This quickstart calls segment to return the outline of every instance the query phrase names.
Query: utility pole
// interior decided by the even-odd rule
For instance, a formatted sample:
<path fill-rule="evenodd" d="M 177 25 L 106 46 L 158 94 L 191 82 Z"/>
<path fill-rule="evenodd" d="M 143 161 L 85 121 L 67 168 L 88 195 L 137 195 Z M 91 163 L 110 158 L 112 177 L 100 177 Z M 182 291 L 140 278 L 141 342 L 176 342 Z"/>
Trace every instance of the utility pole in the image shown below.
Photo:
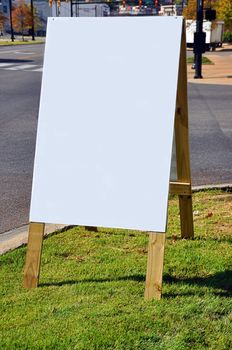
<path fill-rule="evenodd" d="M 12 18 L 12 0 L 9 0 L 9 4 L 10 18 L 11 35 L 11 39 L 13 43 L 14 42 L 14 38 L 15 40 L 14 35 L 13 27 Z"/>
<path fill-rule="evenodd" d="M 199 79 L 203 78 L 202 75 L 202 55 L 205 51 L 205 39 L 206 35 L 203 31 L 204 5 L 204 0 L 197 0 L 197 8 L 196 29 L 196 33 L 194 33 L 194 52 L 195 70 L 195 74 L 194 79 Z"/>
<path fill-rule="evenodd" d="M 34 23 L 34 13 L 33 0 L 31 0 L 31 19 L 32 21 L 31 30 L 32 39 L 34 42 L 35 38 Z"/>
<path fill-rule="evenodd" d="M 72 18 L 73 16 L 73 1 L 71 0 L 70 2 L 71 16 Z"/>

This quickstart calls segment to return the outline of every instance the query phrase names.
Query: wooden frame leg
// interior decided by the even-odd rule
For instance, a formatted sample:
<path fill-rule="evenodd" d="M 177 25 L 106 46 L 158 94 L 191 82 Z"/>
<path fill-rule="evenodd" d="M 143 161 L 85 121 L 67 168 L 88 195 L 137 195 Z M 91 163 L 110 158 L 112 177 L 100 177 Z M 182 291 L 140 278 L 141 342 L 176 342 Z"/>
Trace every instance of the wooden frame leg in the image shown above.
<path fill-rule="evenodd" d="M 28 246 L 27 249 L 26 260 L 24 274 L 24 287 L 27 288 L 35 288 L 38 286 L 40 269 L 40 265 L 42 249 L 43 237 L 44 233 L 45 225 L 44 223 L 30 223 L 29 228 Z"/>
<path fill-rule="evenodd" d="M 191 195 L 187 196 L 183 195 L 180 195 L 179 198 L 180 217 L 181 229 L 181 238 L 190 239 L 190 238 L 194 238 L 193 216 L 192 200 L 192 196 Z"/>
<path fill-rule="evenodd" d="M 149 235 L 148 254 L 147 269 L 145 289 L 145 300 L 149 300 L 153 299 L 160 300 L 161 298 L 162 287 L 163 269 L 164 257 L 165 237 L 165 233 L 152 233 Z"/>
<path fill-rule="evenodd" d="M 189 183 L 190 187 L 190 191 L 187 195 L 183 195 L 177 192 L 179 195 L 180 219 L 181 225 L 181 237 L 187 239 L 194 238 L 193 218 L 192 205 L 191 180 L 190 162 L 189 139 L 188 114 L 187 80 L 186 57 L 186 49 L 185 28 L 185 24 L 183 23 L 181 47 L 179 70 L 178 85 L 176 106 L 175 127 L 176 151 L 177 175 L 178 182 Z"/>

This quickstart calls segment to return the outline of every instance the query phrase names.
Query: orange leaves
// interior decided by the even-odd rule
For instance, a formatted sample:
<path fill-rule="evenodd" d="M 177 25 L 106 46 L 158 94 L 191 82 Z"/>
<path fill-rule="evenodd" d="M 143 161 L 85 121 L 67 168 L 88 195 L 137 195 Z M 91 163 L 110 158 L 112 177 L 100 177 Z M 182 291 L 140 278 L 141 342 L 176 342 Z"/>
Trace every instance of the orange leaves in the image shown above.
<path fill-rule="evenodd" d="M 25 31 L 25 30 L 31 28 L 32 24 L 32 17 L 31 10 L 30 6 L 25 3 L 24 0 L 20 0 L 18 6 L 13 8 L 12 15 L 12 21 L 15 31 L 20 32 L 24 37 Z"/>
<path fill-rule="evenodd" d="M 195 0 L 189 0 L 188 3 L 188 5 L 184 8 L 183 15 L 186 19 L 196 19 L 196 13 L 197 1 Z M 215 8 L 218 2 L 218 0 L 205 0 L 204 3 L 204 8 Z M 232 0 L 228 0 L 230 1 Z"/>
<path fill-rule="evenodd" d="M 6 16 L 4 16 L 4 15 L 1 11 L 0 13 L 0 30 L 2 31 L 4 27 L 4 23 L 8 20 Z"/>

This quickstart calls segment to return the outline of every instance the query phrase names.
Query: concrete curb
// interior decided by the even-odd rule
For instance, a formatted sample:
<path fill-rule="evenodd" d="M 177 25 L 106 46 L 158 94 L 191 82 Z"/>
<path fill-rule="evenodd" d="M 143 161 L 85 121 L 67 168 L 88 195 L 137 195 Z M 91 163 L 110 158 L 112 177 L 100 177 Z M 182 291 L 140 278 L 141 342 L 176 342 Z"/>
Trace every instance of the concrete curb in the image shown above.
<path fill-rule="evenodd" d="M 17 248 L 25 244 L 27 244 L 28 240 L 28 231 L 29 225 L 24 225 L 24 226 L 8 231 L 4 233 L 0 234 L 0 255 L 1 255 L 9 251 Z M 62 231 L 71 226 L 64 225 L 54 224 L 46 224 L 45 227 L 45 236 L 49 235 L 50 233 Z"/>
<path fill-rule="evenodd" d="M 229 184 L 217 184 L 194 186 L 192 186 L 192 190 L 193 192 L 197 192 L 207 190 L 212 190 L 216 189 L 223 190 L 229 189 L 227 190 L 232 190 L 232 183 L 227 183 Z"/>
<path fill-rule="evenodd" d="M 0 234 L 0 255 L 2 255 L 9 251 L 17 248 L 25 244 L 27 244 L 28 238 L 28 229 L 29 225 L 24 225 L 24 226 L 8 231 L 4 233 Z M 225 190 L 227 189 L 232 191 L 232 184 L 227 184 L 208 185 L 200 186 L 193 186 L 192 189 L 193 192 L 197 192 L 207 190 L 211 190 L 218 189 Z M 49 224 L 45 224 L 45 236 L 46 236 L 54 232 L 62 232 L 66 230 L 72 226 L 68 225 L 50 224 Z"/>

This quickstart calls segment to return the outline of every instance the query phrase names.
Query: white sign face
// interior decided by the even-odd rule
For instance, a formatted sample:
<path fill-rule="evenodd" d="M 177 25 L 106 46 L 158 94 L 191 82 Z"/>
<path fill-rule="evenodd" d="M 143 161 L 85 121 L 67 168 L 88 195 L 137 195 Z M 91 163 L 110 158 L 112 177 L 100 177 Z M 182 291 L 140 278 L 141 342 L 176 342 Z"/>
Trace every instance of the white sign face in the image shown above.
<path fill-rule="evenodd" d="M 45 222 L 91 226 L 135 229 L 149 231 L 165 232 L 166 228 L 168 194 L 177 86 L 182 24 L 182 17 L 105 17 L 101 18 L 50 18 L 48 24 L 38 126 L 30 216 L 30 222 Z"/>

